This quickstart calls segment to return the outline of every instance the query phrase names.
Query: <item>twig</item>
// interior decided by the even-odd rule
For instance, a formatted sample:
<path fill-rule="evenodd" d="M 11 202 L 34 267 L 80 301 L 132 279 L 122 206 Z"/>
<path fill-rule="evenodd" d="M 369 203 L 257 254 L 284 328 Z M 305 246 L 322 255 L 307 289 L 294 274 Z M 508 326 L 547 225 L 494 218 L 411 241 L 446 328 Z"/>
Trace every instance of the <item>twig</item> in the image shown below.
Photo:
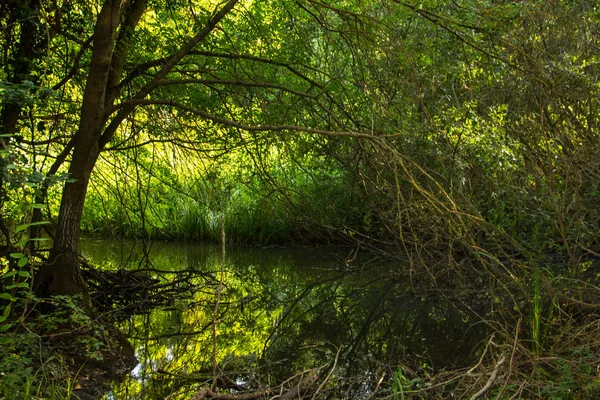
<path fill-rule="evenodd" d="M 193 396 L 189 400 L 199 400 L 207 398 L 213 399 L 226 400 L 248 400 L 259 399 L 272 392 L 270 389 L 267 389 L 244 393 L 230 394 L 221 394 L 213 392 L 209 387 L 204 387 Z"/>
<path fill-rule="evenodd" d="M 519 318 L 519 320 L 517 324 L 516 329 L 515 337 L 509 365 L 509 369 L 507 377 L 504 384 L 502 388 L 497 396 L 497 398 L 501 398 L 501 396 L 506 388 L 509 382 L 510 378 L 512 374 L 514 358 L 518 341 L 519 333 L 520 326 L 522 318 Z"/>
<path fill-rule="evenodd" d="M 281 395 L 271 398 L 274 400 L 290 400 L 294 399 L 299 398 L 314 385 L 318 378 L 318 372 L 321 368 L 316 368 L 309 371 L 308 378 L 304 383 L 301 378 L 298 384 Z"/>
<path fill-rule="evenodd" d="M 378 391 L 380 386 L 386 375 L 386 373 L 384 372 L 378 382 L 375 388 L 372 393 L 367 399 L 368 400 L 370 400 L 374 398 Z"/>
<path fill-rule="evenodd" d="M 336 354 L 336 356 L 334 360 L 333 365 L 329 372 L 323 381 L 319 386 L 313 396 L 312 399 L 313 400 L 315 399 L 317 395 L 325 385 L 326 384 L 333 373 L 337 365 L 341 351 L 343 346 L 340 346 Z"/>
<path fill-rule="evenodd" d="M 206 386 L 201 389 L 192 396 L 190 400 L 214 399 L 225 400 L 251 400 L 264 398 L 269 395 L 271 400 L 292 400 L 300 397 L 312 387 L 318 379 L 320 370 L 324 367 L 320 367 L 309 370 L 305 370 L 281 383 L 277 388 L 278 390 L 267 388 L 248 392 L 230 393 L 232 394 L 222 393 L 215 393 L 210 387 Z M 286 390 L 284 385 L 300 375 L 299 383 Z M 306 380 L 302 380 L 306 373 L 308 377 Z"/>
<path fill-rule="evenodd" d="M 494 334 L 492 334 L 480 358 L 477 364 L 468 370 L 467 373 L 469 375 L 482 363 L 483 359 L 487 353 L 488 348 L 489 348 L 491 343 L 492 343 L 494 338 Z"/>
<path fill-rule="evenodd" d="M 470 400 L 475 400 L 477 399 L 487 392 L 492 386 L 497 376 L 499 368 L 505 361 L 505 357 L 503 354 L 502 356 L 499 361 L 498 361 L 487 382 L 481 390 L 480 390 L 471 397 Z"/>

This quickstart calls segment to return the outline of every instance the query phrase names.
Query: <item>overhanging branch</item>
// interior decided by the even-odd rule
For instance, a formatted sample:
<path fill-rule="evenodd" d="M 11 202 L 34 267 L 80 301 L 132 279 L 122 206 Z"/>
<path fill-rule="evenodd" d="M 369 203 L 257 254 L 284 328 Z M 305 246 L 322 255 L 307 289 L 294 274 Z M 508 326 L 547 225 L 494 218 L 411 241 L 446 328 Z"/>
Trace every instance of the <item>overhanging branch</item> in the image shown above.
<path fill-rule="evenodd" d="M 143 99 L 152 92 L 174 67 L 186 56 L 190 53 L 197 44 L 201 42 L 214 30 L 217 25 L 235 6 L 238 0 L 229 0 L 220 10 L 209 19 L 204 27 L 193 37 L 186 42 L 175 55 L 169 57 L 161 67 L 160 71 L 155 75 L 153 79 L 142 87 L 134 97 L 134 99 Z M 131 104 L 121 103 L 119 112 L 110 122 L 99 139 L 99 146 L 101 149 L 111 140 L 118 128 L 125 119 L 134 109 L 135 105 Z M 106 110 L 105 117 L 108 121 L 108 116 L 115 110 Z"/>
<path fill-rule="evenodd" d="M 239 80 L 198 79 L 197 79 L 172 79 L 168 80 L 164 80 L 159 83 L 159 86 L 182 85 L 196 84 L 209 85 L 222 85 L 246 87 L 265 88 L 278 90 L 290 93 L 295 95 L 312 99 L 316 99 L 319 95 L 314 95 L 304 92 L 288 88 L 282 85 L 260 82 L 251 82 Z"/>
<path fill-rule="evenodd" d="M 201 117 L 205 119 L 224 126 L 235 128 L 250 132 L 280 132 L 287 131 L 308 133 L 334 137 L 349 137 L 378 140 L 382 137 L 390 137 L 395 135 L 378 136 L 371 134 L 349 131 L 331 131 L 294 125 L 262 125 L 252 126 L 199 110 L 189 106 L 170 100 L 160 100 L 132 99 L 122 103 L 116 108 L 123 107 L 132 107 L 150 105 L 161 105 L 173 107 L 178 109 Z"/>

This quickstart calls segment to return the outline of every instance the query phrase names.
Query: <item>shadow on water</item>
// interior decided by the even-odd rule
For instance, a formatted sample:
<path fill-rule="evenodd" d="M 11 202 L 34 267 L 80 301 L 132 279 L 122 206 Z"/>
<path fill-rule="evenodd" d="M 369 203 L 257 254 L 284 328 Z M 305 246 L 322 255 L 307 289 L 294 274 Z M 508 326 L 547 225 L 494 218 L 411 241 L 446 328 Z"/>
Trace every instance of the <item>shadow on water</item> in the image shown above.
<path fill-rule="evenodd" d="M 221 247 L 174 243 L 153 243 L 150 249 L 128 242 L 87 240 L 82 242 L 82 252 L 91 264 L 108 271 L 139 270 L 157 290 L 150 295 L 150 305 L 122 314 L 118 300 L 109 298 L 109 312 L 121 321 L 121 327 L 132 342 L 140 362 L 126 382 L 115 387 L 108 398 L 123 399 L 188 398 L 205 382 L 233 390 L 256 388 L 270 380 L 280 382 L 301 371 L 335 363 L 335 378 L 346 398 L 368 398 L 380 377 L 393 375 L 401 367 L 405 374 L 421 375 L 447 368 L 465 366 L 475 358 L 474 349 L 486 336 L 485 326 L 470 312 L 436 294 L 417 291 L 399 272 L 401 266 L 360 258 L 347 262 L 349 248 L 282 248 L 262 249 L 228 248 L 222 276 L 223 286 L 217 312 L 218 318 L 216 355 L 218 380 L 213 380 L 213 324 L 222 263 Z M 119 281 L 115 292 L 126 298 L 140 299 L 142 288 L 129 286 Z M 97 298 L 109 296 L 105 293 L 96 293 Z"/>

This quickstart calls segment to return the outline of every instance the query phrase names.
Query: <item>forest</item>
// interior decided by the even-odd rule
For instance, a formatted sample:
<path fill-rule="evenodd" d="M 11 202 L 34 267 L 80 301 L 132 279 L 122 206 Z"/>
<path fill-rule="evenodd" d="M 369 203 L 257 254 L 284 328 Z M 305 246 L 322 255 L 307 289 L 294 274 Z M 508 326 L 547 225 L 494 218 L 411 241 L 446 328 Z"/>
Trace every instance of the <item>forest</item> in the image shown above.
<path fill-rule="evenodd" d="M 5 0 L 0 3 L 0 384 L 1 399 L 451 399 L 590 399 L 600 397 L 600 4 L 592 0 Z"/>

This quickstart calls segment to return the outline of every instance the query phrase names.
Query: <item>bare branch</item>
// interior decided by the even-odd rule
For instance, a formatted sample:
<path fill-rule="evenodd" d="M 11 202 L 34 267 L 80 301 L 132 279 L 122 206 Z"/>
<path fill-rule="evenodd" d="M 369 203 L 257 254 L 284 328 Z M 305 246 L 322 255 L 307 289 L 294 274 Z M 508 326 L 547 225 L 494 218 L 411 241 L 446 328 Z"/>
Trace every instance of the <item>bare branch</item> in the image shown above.
<path fill-rule="evenodd" d="M 294 66 L 289 63 L 266 58 L 243 54 L 202 51 L 192 51 L 189 55 L 198 55 L 208 57 L 222 58 L 236 60 L 247 60 L 281 67 L 287 69 L 295 75 L 317 87 L 323 90 L 324 85 L 317 82 L 307 76 L 301 72 Z M 333 78 L 332 76 L 326 75 L 322 72 L 312 67 L 302 65 L 302 67 L 315 71 L 331 78 Z"/>
<path fill-rule="evenodd" d="M 313 80 L 298 70 L 298 67 L 286 62 L 244 54 L 206 51 L 190 51 L 189 55 L 237 60 L 244 60 L 281 67 L 286 69 L 303 80 L 323 90 L 324 85 Z M 172 56 L 149 61 L 136 66 L 120 84 L 121 87 L 129 83 L 151 68 L 155 67 L 159 67 L 168 62 L 173 56 Z M 328 75 L 309 66 L 303 65 L 298 66 L 304 68 L 320 73 L 331 79 L 334 77 Z"/>
<path fill-rule="evenodd" d="M 60 143 L 65 140 L 71 138 L 71 135 L 61 135 L 63 136 L 58 136 L 50 139 L 33 141 L 34 140 L 28 140 L 24 138 L 20 140 L 20 143 L 26 144 L 31 146 L 35 146 L 46 145 L 53 143 Z"/>
<path fill-rule="evenodd" d="M 291 131 L 308 133 L 334 137 L 351 137 L 369 139 L 379 139 L 382 137 L 390 137 L 398 135 L 392 135 L 378 136 L 359 132 L 345 131 L 331 131 L 293 125 L 260 125 L 254 126 L 248 125 L 205 112 L 183 104 L 169 100 L 156 100 L 132 99 L 122 103 L 119 107 L 134 107 L 140 105 L 163 105 L 173 107 L 201 117 L 218 124 L 243 130 L 251 132 L 276 132 Z"/>
<path fill-rule="evenodd" d="M 246 87 L 269 88 L 283 91 L 303 97 L 312 99 L 316 99 L 319 95 L 312 95 L 308 93 L 288 88 L 282 85 L 260 82 L 250 82 L 238 80 L 220 80 L 216 79 L 212 80 L 202 79 L 180 79 L 178 80 L 175 79 L 171 80 L 164 80 L 158 84 L 159 86 L 178 85 L 198 84 L 209 85 L 226 85 Z"/>
<path fill-rule="evenodd" d="M 207 142 L 196 140 L 186 140 L 179 138 L 168 138 L 166 139 L 151 139 L 141 142 L 129 145 L 124 145 L 125 142 L 122 142 L 113 146 L 104 148 L 104 151 L 121 151 L 128 150 L 136 148 L 143 147 L 149 144 L 166 143 L 170 143 L 182 148 L 189 150 L 193 150 L 197 152 L 203 152 L 226 151 L 230 148 L 218 147 L 212 147 L 208 149 L 203 150 L 193 146 L 204 144 Z"/>

